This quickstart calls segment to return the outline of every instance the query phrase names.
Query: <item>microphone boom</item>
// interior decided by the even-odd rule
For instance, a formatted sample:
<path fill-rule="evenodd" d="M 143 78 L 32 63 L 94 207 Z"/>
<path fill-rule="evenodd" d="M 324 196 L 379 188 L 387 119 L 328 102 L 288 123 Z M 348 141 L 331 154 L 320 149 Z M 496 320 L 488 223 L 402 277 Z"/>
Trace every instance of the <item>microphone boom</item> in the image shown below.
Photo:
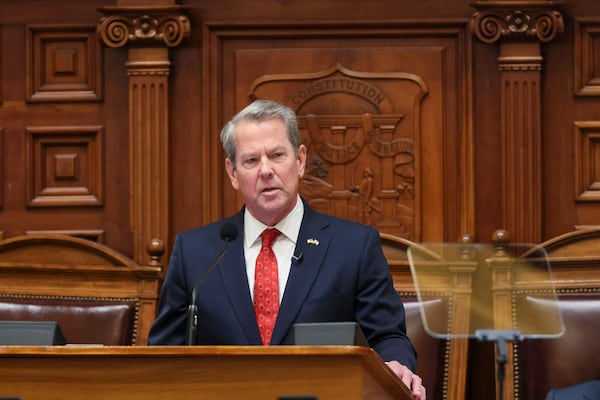
<path fill-rule="evenodd" d="M 223 248 L 204 273 L 198 280 L 194 286 L 191 295 L 190 303 L 188 307 L 186 334 L 186 341 L 187 345 L 196 345 L 196 337 L 198 317 L 198 308 L 196 302 L 196 298 L 199 287 L 218 264 L 224 255 L 228 246 L 229 242 L 234 240 L 238 234 L 237 226 L 232 222 L 227 222 L 220 228 L 220 236 L 224 243 Z"/>

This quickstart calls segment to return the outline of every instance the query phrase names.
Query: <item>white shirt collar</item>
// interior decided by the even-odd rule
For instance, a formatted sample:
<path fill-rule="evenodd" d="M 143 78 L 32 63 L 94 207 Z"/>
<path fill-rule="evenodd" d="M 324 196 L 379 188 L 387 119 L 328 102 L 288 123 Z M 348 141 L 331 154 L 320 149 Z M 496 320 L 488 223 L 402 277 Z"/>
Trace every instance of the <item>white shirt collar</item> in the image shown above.
<path fill-rule="evenodd" d="M 283 218 L 279 223 L 272 227 L 277 229 L 288 239 L 295 244 L 296 244 L 304 212 L 304 206 L 299 194 L 295 206 L 288 215 Z M 246 249 L 250 247 L 258 241 L 261 234 L 264 230 L 270 227 L 257 220 L 246 208 L 244 214 L 244 246 Z"/>

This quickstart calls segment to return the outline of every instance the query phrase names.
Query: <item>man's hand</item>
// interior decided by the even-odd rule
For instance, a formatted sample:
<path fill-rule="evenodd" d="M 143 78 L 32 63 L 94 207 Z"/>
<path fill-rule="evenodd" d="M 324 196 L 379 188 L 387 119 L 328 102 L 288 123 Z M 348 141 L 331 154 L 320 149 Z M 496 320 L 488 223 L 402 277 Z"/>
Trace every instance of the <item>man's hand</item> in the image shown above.
<path fill-rule="evenodd" d="M 391 370 L 400 378 L 407 387 L 411 390 L 412 398 L 416 400 L 426 400 L 426 390 L 422 383 L 422 379 L 417 375 L 413 373 L 410 369 L 396 361 L 390 361 L 386 363 Z"/>

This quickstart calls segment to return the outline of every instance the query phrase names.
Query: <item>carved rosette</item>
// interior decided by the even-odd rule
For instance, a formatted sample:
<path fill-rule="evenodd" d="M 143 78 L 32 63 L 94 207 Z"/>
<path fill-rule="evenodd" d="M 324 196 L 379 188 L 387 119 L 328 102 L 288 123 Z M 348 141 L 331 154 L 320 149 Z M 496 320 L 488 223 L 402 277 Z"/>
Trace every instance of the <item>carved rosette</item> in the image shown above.
<path fill-rule="evenodd" d="M 190 23 L 188 17 L 181 13 L 182 7 L 146 8 L 142 9 L 119 7 L 106 7 L 101 10 L 107 14 L 101 19 L 97 29 L 98 36 L 106 46 L 114 48 L 123 47 L 127 45 L 148 47 L 157 46 L 177 47 L 190 33 Z"/>
<path fill-rule="evenodd" d="M 564 32 L 564 22 L 562 16 L 559 11 L 553 10 L 505 10 L 499 9 L 497 10 L 487 10 L 474 13 L 471 23 L 471 27 L 472 31 L 477 38 L 483 42 L 488 43 L 494 43 L 501 39 L 520 40 L 538 40 L 545 43 L 551 42 L 556 38 L 558 34 Z"/>

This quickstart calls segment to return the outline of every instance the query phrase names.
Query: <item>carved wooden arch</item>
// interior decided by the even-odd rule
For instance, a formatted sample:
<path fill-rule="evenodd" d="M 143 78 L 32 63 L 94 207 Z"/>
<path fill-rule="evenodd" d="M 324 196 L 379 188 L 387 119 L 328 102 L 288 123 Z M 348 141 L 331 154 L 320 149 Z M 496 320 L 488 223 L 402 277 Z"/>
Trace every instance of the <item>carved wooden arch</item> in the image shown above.
<path fill-rule="evenodd" d="M 139 267 L 136 262 L 105 245 L 68 235 L 50 234 L 33 234 L 13 237 L 0 242 L 0 254 L 3 262 L 17 262 L 21 260 L 30 263 L 34 262 L 47 264 L 76 265 L 98 265 Z M 53 249 L 47 252 L 43 248 Z"/>

